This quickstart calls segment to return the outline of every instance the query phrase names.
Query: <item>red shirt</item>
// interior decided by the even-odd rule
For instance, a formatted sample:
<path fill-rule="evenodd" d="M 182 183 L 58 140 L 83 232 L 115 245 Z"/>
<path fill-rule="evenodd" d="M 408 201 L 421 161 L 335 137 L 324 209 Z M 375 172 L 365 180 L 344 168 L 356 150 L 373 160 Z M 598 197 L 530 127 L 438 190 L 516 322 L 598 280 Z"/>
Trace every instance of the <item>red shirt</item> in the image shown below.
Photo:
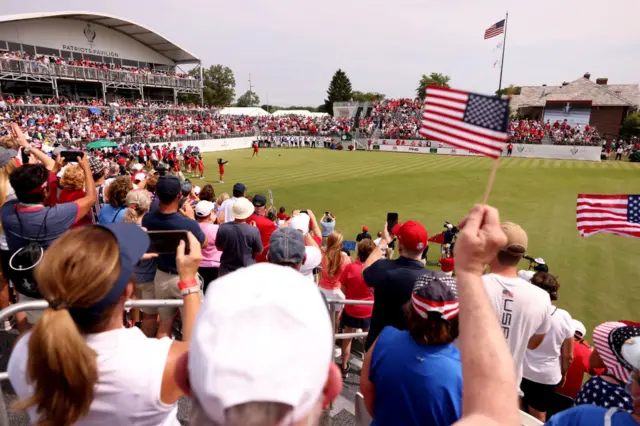
<path fill-rule="evenodd" d="M 63 189 L 60 193 L 58 199 L 59 203 L 63 203 L 72 202 L 77 200 L 83 198 L 86 194 L 84 190 L 73 190 Z M 81 226 L 93 224 L 92 215 L 90 211 L 88 214 L 83 217 L 78 219 L 70 228 L 73 229 Z"/>
<path fill-rule="evenodd" d="M 267 255 L 271 236 L 276 231 L 278 227 L 272 222 L 265 217 L 254 213 L 254 214 L 247 219 L 247 223 L 255 222 L 256 226 L 260 233 L 262 243 L 264 248 L 262 252 L 258 255 L 256 255 L 256 262 L 267 262 Z"/>
<path fill-rule="evenodd" d="M 58 203 L 57 195 L 58 189 L 58 179 L 56 175 L 50 172 L 49 171 L 48 178 L 48 188 L 49 194 L 46 203 L 48 206 L 53 207 Z"/>
<path fill-rule="evenodd" d="M 219 164 L 219 172 L 220 174 L 224 174 L 224 164 Z"/>
<path fill-rule="evenodd" d="M 366 285 L 362 275 L 362 268 L 363 264 L 360 260 L 356 260 L 356 262 L 348 265 L 344 268 L 339 280 L 345 290 L 344 292 L 347 300 L 367 300 L 374 301 L 373 289 Z M 367 318 L 372 316 L 373 306 L 363 305 L 345 305 L 344 309 L 347 314 L 354 318 Z"/>
<path fill-rule="evenodd" d="M 277 217 L 279 220 L 285 220 L 283 221 L 289 220 L 289 216 L 285 213 L 279 213 L 278 212 Z"/>
<path fill-rule="evenodd" d="M 592 349 L 584 342 L 575 342 L 574 347 L 574 359 L 567 373 L 565 385 L 561 388 L 557 389 L 557 392 L 575 399 L 582 386 L 584 374 L 588 373 L 592 375 L 600 375 L 604 373 L 605 369 L 592 369 L 589 364 L 589 359 Z"/>

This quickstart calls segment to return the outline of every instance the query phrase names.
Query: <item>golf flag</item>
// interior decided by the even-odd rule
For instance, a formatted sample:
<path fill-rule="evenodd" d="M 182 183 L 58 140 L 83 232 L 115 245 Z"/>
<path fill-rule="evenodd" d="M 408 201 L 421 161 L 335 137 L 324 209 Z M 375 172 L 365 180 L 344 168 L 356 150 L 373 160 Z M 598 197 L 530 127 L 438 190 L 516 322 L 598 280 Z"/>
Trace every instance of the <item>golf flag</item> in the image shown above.
<path fill-rule="evenodd" d="M 499 158 L 507 138 L 507 127 L 509 112 L 509 101 L 504 99 L 436 86 L 427 86 L 423 115 L 423 119 L 420 133 L 429 140 L 443 142 L 456 147 L 469 150 L 495 159 Z"/>
<path fill-rule="evenodd" d="M 581 236 L 586 237 L 599 233 L 606 233 L 622 236 L 640 238 L 640 195 L 605 195 L 579 194 L 577 201 L 577 227 Z"/>
<path fill-rule="evenodd" d="M 490 27 L 486 29 L 484 35 L 484 40 L 489 39 L 504 33 L 505 27 L 505 19 L 502 20 L 497 22 Z"/>

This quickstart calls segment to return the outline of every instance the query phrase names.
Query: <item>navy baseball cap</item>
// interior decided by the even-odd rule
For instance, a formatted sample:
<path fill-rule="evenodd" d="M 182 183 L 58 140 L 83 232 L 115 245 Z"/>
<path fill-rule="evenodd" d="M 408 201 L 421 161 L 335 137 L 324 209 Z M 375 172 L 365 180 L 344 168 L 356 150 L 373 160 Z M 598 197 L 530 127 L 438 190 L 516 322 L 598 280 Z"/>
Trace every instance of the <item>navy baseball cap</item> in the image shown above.
<path fill-rule="evenodd" d="M 179 178 L 175 176 L 161 176 L 158 180 L 156 187 L 156 196 L 163 198 L 175 197 L 182 192 L 182 184 Z"/>
<path fill-rule="evenodd" d="M 132 279 L 134 267 L 146 252 L 150 244 L 150 240 L 147 234 L 142 228 L 135 224 L 121 222 L 104 225 L 92 225 L 98 226 L 107 230 L 116 238 L 120 252 L 120 272 L 118 277 L 112 287 L 104 297 L 89 307 L 81 308 L 70 307 L 69 310 L 74 319 L 86 322 L 91 322 L 99 319 L 102 312 L 115 303 L 124 292 L 128 284 Z"/>
<path fill-rule="evenodd" d="M 257 207 L 263 207 L 266 205 L 267 201 L 266 197 L 264 195 L 260 194 L 255 194 L 252 200 L 254 206 Z"/>
<path fill-rule="evenodd" d="M 242 183 L 236 183 L 233 187 L 233 191 L 245 193 L 247 189 L 247 187 Z"/>

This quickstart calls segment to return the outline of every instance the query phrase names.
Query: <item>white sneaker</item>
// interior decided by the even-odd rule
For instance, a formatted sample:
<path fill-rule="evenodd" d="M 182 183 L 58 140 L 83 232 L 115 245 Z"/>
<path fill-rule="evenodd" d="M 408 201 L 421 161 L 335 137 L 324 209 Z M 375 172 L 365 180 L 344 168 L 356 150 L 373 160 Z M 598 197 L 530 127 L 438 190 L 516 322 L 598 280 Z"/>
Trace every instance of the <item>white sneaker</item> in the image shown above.
<path fill-rule="evenodd" d="M 4 320 L 3 327 L 2 329 L 5 331 L 9 331 L 12 330 L 12 326 L 11 321 L 7 320 Z"/>
<path fill-rule="evenodd" d="M 342 351 L 340 347 L 336 347 L 335 349 L 334 347 L 334 358 L 336 358 L 341 357 L 342 353 Z"/>

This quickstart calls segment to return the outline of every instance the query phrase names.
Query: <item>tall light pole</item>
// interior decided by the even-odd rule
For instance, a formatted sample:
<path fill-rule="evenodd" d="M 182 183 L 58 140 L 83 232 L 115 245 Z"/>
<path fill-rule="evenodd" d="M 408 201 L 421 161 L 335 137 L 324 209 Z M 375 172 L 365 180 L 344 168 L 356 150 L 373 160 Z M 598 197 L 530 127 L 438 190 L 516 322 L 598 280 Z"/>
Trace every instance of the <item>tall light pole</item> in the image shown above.
<path fill-rule="evenodd" d="M 252 88 L 251 73 L 249 73 L 249 81 L 248 79 L 249 85 L 250 101 L 250 105 L 248 106 L 253 106 L 253 99 L 252 97 L 253 93 Z"/>

